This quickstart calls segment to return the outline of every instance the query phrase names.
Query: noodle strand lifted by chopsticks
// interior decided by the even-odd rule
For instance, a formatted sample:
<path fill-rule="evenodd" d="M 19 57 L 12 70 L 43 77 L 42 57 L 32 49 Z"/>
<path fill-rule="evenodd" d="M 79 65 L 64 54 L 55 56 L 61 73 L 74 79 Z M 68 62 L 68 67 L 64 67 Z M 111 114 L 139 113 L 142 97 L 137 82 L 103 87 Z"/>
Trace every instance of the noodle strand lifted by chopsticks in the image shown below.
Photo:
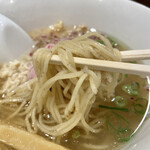
<path fill-rule="evenodd" d="M 105 60 L 120 61 L 120 55 L 118 50 L 114 49 L 108 39 L 101 35 L 97 33 L 88 33 L 84 35 L 76 38 L 72 40 L 62 41 L 57 44 L 50 50 L 43 48 L 37 50 L 34 54 L 33 59 L 33 63 L 34 67 L 37 77 L 32 84 L 32 91 L 26 100 L 30 102 L 26 109 L 21 110 L 23 103 L 22 103 L 17 111 L 18 114 L 24 115 L 27 130 L 34 133 L 41 131 L 52 136 L 57 137 L 61 136 L 66 133 L 73 129 L 74 127 L 78 126 L 86 131 L 95 132 L 101 132 L 101 126 L 96 124 L 97 118 L 93 115 L 91 110 L 95 101 L 100 97 L 101 99 L 110 98 L 114 93 L 115 88 L 117 85 L 117 81 L 119 77 L 119 73 L 115 73 L 100 71 L 90 70 L 88 67 L 78 68 L 74 62 L 73 56 L 78 57 L 100 59 Z M 60 66 L 50 64 L 51 58 L 54 55 L 58 55 L 64 65 Z M 23 92 L 18 95 L 16 91 L 20 88 L 15 89 L 13 94 L 9 96 L 11 96 L 24 98 L 24 94 L 30 90 L 25 85 L 21 87 Z M 96 36 L 102 40 L 106 44 L 104 45 L 89 38 L 91 36 Z M 48 114 L 51 117 L 45 118 L 42 114 Z M 89 119 L 89 115 L 94 117 Z"/>

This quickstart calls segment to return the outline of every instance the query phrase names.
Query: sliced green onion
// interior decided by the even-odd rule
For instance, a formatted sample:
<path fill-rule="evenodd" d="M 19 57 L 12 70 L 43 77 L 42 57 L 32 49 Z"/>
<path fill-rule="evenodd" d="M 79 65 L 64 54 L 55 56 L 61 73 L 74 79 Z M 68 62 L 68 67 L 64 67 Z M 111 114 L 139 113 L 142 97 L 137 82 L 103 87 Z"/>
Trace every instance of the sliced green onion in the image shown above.
<path fill-rule="evenodd" d="M 138 98 L 134 101 L 133 105 L 133 109 L 135 113 L 140 114 L 144 114 L 145 113 L 148 102 L 146 99 L 142 98 Z"/>
<path fill-rule="evenodd" d="M 117 113 L 113 112 L 111 112 L 107 115 L 106 120 L 106 126 L 108 130 L 112 133 L 117 133 L 123 131 L 127 128 L 129 127 L 129 121 L 127 120 L 122 116 Z"/>
<path fill-rule="evenodd" d="M 79 130 L 75 130 L 72 135 L 73 140 L 74 139 L 78 139 L 80 136 L 80 134 Z"/>
<path fill-rule="evenodd" d="M 127 79 L 128 75 L 129 74 L 120 74 L 118 81 L 118 82 L 122 82 L 125 78 L 126 77 Z"/>
<path fill-rule="evenodd" d="M 99 105 L 99 108 L 104 108 L 109 109 L 122 111 L 127 112 L 129 112 L 129 109 L 128 108 L 124 108 L 112 107 L 103 105 Z"/>
<path fill-rule="evenodd" d="M 123 130 L 118 132 L 115 136 L 115 139 L 120 142 L 126 142 L 130 140 L 133 132 L 133 130 L 129 128 L 127 128 Z"/>
<path fill-rule="evenodd" d="M 126 106 L 127 104 L 127 100 L 121 96 L 115 96 L 117 97 L 113 98 L 113 103 L 114 101 L 115 105 L 121 108 Z"/>
<path fill-rule="evenodd" d="M 128 74 L 125 74 L 126 79 L 128 76 Z"/>
<path fill-rule="evenodd" d="M 124 77 L 123 78 L 123 74 L 120 74 L 118 81 L 119 82 L 123 81 Z"/>
<path fill-rule="evenodd" d="M 137 96 L 139 94 L 139 90 L 140 86 L 139 83 L 135 82 L 130 83 L 132 84 L 127 84 L 122 86 L 122 90 L 128 94 L 130 95 Z"/>
<path fill-rule="evenodd" d="M 119 44 L 114 41 L 109 37 L 106 38 L 110 41 L 110 42 L 113 47 L 117 47 L 118 45 Z"/>
<path fill-rule="evenodd" d="M 110 112 L 108 116 L 107 114 L 106 121 L 106 126 L 109 132 L 114 134 L 115 139 L 120 142 L 124 142 L 129 141 L 131 137 L 133 132 L 132 129 L 129 128 L 129 121 L 127 120 L 122 116 L 117 113 L 113 112 L 111 112 L 111 114 Z"/>
<path fill-rule="evenodd" d="M 134 107 L 133 107 L 135 112 L 139 114 L 144 114 L 145 110 L 144 106 L 140 104 L 135 104 Z"/>
<path fill-rule="evenodd" d="M 131 84 L 131 88 L 134 90 L 138 90 L 140 88 L 140 84 L 137 82 L 132 82 Z"/>
<path fill-rule="evenodd" d="M 98 42 L 104 45 L 105 45 L 104 41 L 101 40 L 101 39 L 97 39 L 99 40 L 95 40 Z"/>
<path fill-rule="evenodd" d="M 135 61 L 130 61 L 130 63 L 137 64 L 137 62 Z"/>

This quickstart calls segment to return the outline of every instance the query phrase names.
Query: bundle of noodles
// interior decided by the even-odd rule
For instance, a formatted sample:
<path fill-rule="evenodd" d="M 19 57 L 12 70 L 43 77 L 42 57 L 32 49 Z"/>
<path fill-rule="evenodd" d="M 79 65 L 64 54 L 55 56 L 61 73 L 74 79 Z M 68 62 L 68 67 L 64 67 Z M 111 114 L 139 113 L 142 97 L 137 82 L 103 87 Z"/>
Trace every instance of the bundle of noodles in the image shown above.
<path fill-rule="evenodd" d="M 100 100 L 108 99 L 113 96 L 119 75 L 119 73 L 114 73 L 102 71 L 98 71 L 92 70 L 85 66 L 82 68 L 78 68 L 74 62 L 73 56 L 79 57 L 99 59 L 103 60 L 120 61 L 120 55 L 118 50 L 113 48 L 111 44 L 108 39 L 101 35 L 97 33 L 88 33 L 72 40 L 62 41 L 57 44 L 50 50 L 43 48 L 37 50 L 34 54 L 33 59 L 33 63 L 37 78 L 29 81 L 26 83 L 18 87 L 11 93 L 6 96 L 12 99 L 13 97 L 17 98 L 21 97 L 21 100 L 16 102 L 18 105 L 18 109 L 8 118 L 11 118 L 17 115 L 25 117 L 25 125 L 28 131 L 35 133 L 40 131 L 55 137 L 58 137 L 68 132 L 74 128 L 74 127 L 78 126 L 85 131 L 97 133 L 101 131 L 101 125 L 97 125 L 97 121 L 99 118 L 93 114 L 92 108 L 97 104 L 97 108 Z M 64 65 L 56 65 L 50 64 L 51 58 L 54 54 L 59 56 L 63 64 Z M 91 36 L 95 36 L 102 40 L 104 44 L 102 44 L 90 38 Z"/>

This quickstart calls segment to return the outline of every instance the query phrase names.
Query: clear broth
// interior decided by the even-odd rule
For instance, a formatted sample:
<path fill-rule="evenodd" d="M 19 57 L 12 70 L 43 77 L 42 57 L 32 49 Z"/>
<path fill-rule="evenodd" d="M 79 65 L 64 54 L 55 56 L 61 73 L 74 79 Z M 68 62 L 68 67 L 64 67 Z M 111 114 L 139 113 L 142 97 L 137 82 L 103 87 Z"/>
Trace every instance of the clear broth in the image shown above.
<path fill-rule="evenodd" d="M 119 148 L 119 146 L 123 144 L 125 142 L 120 142 L 116 141 L 115 137 L 115 133 L 111 133 L 106 127 L 106 123 L 104 123 L 102 127 L 102 131 L 98 134 L 90 133 L 87 135 L 82 131 L 81 132 L 80 128 L 76 128 L 71 131 L 66 135 L 63 135 L 61 139 L 57 139 L 60 141 L 60 144 L 72 150 L 85 150 L 92 149 L 89 145 L 94 145 L 98 150 L 98 146 L 104 145 L 108 145 L 108 146 L 107 150 L 115 150 Z M 32 52 L 30 52 L 29 56 L 30 54 L 31 58 L 33 53 L 37 48 L 44 47 L 49 43 L 56 43 L 62 40 L 71 39 L 75 37 L 79 36 L 85 33 L 90 30 L 86 26 L 62 27 L 57 27 L 49 26 L 51 27 L 35 30 L 29 33 L 29 34 L 33 39 L 36 43 L 34 48 Z M 134 100 L 138 98 L 139 96 L 131 96 L 122 91 L 122 86 L 125 84 L 129 84 L 132 82 L 138 82 L 140 86 L 139 92 L 140 97 L 147 99 L 148 99 L 148 97 L 149 91 L 145 88 L 147 84 L 147 79 L 134 75 L 123 75 L 124 79 L 121 83 L 117 86 L 115 94 L 117 96 L 122 96 L 127 99 L 127 106 L 125 107 L 129 108 L 129 112 L 124 112 L 116 110 L 112 110 L 115 112 L 125 118 L 129 122 L 130 126 L 130 128 L 134 131 L 140 122 L 143 116 L 143 115 L 136 114 L 133 109 L 133 104 Z M 100 117 L 106 122 L 106 118 L 107 114 L 108 113 L 113 111 L 109 110 L 102 108 L 96 108 L 93 110 L 95 113 L 104 112 L 104 113 L 105 114 Z M 106 105 L 111 107 L 115 107 L 114 103 L 111 99 L 107 100 L 101 100 L 97 97 L 97 102 L 101 105 Z M 120 43 L 117 39 L 118 45 L 115 47 L 121 50 L 125 50 L 129 48 L 125 46 L 125 44 Z M 12 148 L 8 146 L 8 147 L 2 143 L 0 143 L 0 148 L 2 149 L 9 150 L 13 150 L 13 148 Z M 72 138 L 72 134 L 77 130 L 80 132 L 80 136 L 76 139 Z M 44 136 L 46 139 L 51 140 L 51 136 L 44 135 L 43 133 L 39 133 L 39 135 Z M 5 117 L 12 112 L 10 112 L 4 116 L 0 115 L 0 118 L 2 122 Z M 13 124 L 13 120 L 9 120 L 8 124 Z M 1 79 L 0 85 L 2 86 L 4 79 Z M 13 119 L 15 120 L 20 119 L 17 117 Z M 24 127 L 20 126 L 21 128 L 25 129 Z M 114 37 L 110 39 L 114 40 Z"/>

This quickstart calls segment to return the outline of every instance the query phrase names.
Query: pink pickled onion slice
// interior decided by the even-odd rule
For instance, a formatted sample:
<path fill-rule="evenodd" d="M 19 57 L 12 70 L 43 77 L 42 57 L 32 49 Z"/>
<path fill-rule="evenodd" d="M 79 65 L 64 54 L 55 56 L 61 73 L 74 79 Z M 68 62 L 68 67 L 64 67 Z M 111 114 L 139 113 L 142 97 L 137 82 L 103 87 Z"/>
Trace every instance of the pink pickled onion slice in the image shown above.
<path fill-rule="evenodd" d="M 48 44 L 44 47 L 50 49 L 56 45 L 52 43 Z"/>
<path fill-rule="evenodd" d="M 36 77 L 35 71 L 32 63 L 31 63 L 29 67 L 28 77 L 27 75 L 28 80 L 32 79 Z"/>

